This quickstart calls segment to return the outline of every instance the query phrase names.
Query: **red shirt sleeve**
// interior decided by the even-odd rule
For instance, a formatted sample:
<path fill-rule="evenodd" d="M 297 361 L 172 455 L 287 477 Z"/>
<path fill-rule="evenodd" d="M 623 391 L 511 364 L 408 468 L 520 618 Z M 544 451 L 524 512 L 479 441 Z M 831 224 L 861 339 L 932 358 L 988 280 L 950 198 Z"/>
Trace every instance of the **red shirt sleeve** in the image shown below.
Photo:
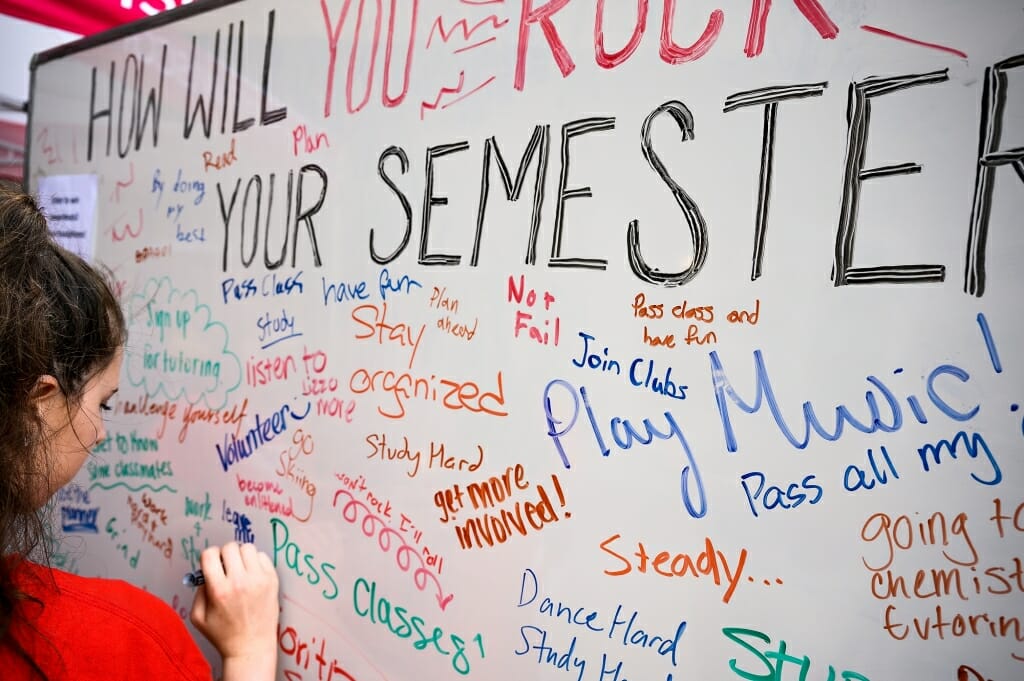
<path fill-rule="evenodd" d="M 123 581 L 80 577 L 61 571 L 23 563 L 17 579 L 18 587 L 39 601 L 23 600 L 9 634 L 15 638 L 51 679 L 102 680 L 121 679 L 210 681 L 210 666 L 181 620 L 168 605 L 153 595 Z M 28 679 L 30 667 L 6 645 L 0 647 L 0 668 L 13 671 L 12 679 Z"/>

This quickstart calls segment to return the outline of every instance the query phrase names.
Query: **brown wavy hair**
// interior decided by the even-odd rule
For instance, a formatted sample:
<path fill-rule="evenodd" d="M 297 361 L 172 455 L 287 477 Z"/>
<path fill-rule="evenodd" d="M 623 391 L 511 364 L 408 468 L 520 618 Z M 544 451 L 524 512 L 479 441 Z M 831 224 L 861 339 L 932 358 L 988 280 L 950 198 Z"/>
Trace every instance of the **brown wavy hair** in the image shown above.
<path fill-rule="evenodd" d="M 9 633 L 13 618 L 18 617 L 18 603 L 27 597 L 16 588 L 13 576 L 18 560 L 28 557 L 48 565 L 47 528 L 42 510 L 38 508 L 38 489 L 50 489 L 46 431 L 31 396 L 40 376 L 54 376 L 72 411 L 77 408 L 88 380 L 111 362 L 127 337 L 123 312 L 104 274 L 55 242 L 49 233 L 46 219 L 35 200 L 15 186 L 0 182 L 0 646 L 10 646 L 41 676 L 46 676 Z"/>

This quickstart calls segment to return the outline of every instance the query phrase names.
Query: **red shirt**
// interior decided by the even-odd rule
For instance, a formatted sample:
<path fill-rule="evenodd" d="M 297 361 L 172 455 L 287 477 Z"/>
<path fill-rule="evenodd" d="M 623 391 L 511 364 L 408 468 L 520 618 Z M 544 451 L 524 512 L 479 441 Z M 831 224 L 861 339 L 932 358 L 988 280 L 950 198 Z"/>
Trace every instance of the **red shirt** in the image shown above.
<path fill-rule="evenodd" d="M 125 679 L 152 681 L 173 680 L 211 680 L 210 666 L 181 620 L 168 605 L 153 595 L 123 581 L 84 577 L 26 562 L 18 566 L 14 579 L 19 590 L 38 599 L 42 604 L 27 600 L 21 601 L 8 635 L 16 639 L 52 681 L 66 679 L 78 681 Z M 5 681 L 31 680 L 31 668 L 8 644 L 0 646 L 0 670 Z"/>

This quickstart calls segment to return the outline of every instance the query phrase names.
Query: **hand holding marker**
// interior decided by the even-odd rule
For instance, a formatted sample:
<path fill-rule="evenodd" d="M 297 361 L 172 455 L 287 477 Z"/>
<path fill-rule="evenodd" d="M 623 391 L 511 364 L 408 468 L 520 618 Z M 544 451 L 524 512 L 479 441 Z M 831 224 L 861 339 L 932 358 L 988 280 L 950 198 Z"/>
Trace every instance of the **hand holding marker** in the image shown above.
<path fill-rule="evenodd" d="M 250 543 L 230 542 L 222 547 L 209 546 L 200 553 L 200 568 L 184 576 L 182 584 L 196 588 L 189 619 L 199 632 L 205 635 L 220 653 L 223 660 L 224 679 L 275 679 L 277 652 L 276 636 L 280 606 L 278 600 L 278 580 L 271 558 Z"/>
<path fill-rule="evenodd" d="M 194 587 L 198 587 L 205 584 L 205 579 L 201 568 L 194 571 L 186 573 L 183 578 L 182 583 L 185 586 Z"/>

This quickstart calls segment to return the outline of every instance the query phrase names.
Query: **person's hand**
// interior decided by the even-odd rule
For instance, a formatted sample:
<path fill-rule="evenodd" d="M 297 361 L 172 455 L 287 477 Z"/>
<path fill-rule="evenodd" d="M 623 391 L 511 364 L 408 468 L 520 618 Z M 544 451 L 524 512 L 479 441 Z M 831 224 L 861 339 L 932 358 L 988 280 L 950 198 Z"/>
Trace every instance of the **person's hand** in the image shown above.
<path fill-rule="evenodd" d="M 191 621 L 221 654 L 224 662 L 224 680 L 265 678 L 273 679 L 276 672 L 277 642 L 277 628 L 279 612 L 278 593 L 278 578 L 270 558 L 251 544 L 239 544 L 232 542 L 222 547 L 209 547 L 199 556 L 205 583 L 197 589 L 191 612 Z"/>

